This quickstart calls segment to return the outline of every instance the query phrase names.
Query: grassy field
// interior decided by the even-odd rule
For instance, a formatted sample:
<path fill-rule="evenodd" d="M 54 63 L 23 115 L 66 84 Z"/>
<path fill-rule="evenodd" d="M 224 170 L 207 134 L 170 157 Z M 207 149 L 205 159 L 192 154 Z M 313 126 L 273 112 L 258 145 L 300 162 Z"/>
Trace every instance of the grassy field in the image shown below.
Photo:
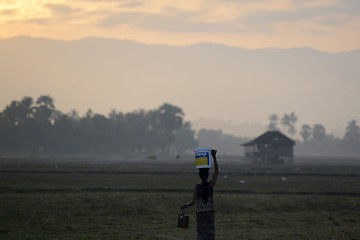
<path fill-rule="evenodd" d="M 185 211 L 190 217 L 189 229 L 176 228 L 176 223 L 180 205 L 190 200 L 192 196 L 192 188 L 199 180 L 191 158 L 178 162 L 174 160 L 127 160 L 83 158 L 8 158 L 3 157 L 0 161 L 0 239 L 196 239 L 195 212 L 194 206 Z M 317 161 L 300 161 L 291 166 L 262 166 L 231 160 L 222 160 L 219 156 L 220 173 L 218 182 L 214 192 L 216 211 L 216 239 L 360 239 L 360 161 L 325 160 Z"/>

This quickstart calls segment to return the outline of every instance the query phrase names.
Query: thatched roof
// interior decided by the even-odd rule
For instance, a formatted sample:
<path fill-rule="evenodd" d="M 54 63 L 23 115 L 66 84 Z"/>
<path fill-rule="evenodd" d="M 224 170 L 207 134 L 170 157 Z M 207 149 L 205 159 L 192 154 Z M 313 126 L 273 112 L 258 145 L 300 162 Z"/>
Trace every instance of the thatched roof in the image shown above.
<path fill-rule="evenodd" d="M 272 146 L 293 146 L 295 143 L 295 141 L 294 141 L 278 131 L 269 131 L 263 134 L 251 141 L 244 144 L 242 144 L 242 146 L 246 146 L 263 145 L 268 144 Z"/>

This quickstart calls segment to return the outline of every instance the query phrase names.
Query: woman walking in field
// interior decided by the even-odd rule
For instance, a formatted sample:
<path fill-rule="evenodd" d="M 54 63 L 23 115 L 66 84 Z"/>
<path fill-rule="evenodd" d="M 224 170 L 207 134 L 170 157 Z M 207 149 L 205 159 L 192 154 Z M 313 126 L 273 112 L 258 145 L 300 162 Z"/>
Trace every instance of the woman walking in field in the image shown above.
<path fill-rule="evenodd" d="M 214 162 L 214 166 L 215 170 L 212 177 L 212 180 L 208 182 L 209 168 L 199 168 L 199 176 L 201 180 L 201 183 L 194 186 L 193 197 L 191 201 L 181 206 L 181 209 L 184 209 L 197 203 L 196 213 L 197 231 L 197 240 L 215 240 L 215 227 L 214 214 L 213 189 L 215 185 L 217 180 L 218 170 L 218 165 L 216 157 L 217 150 L 213 149 L 211 152 Z"/>

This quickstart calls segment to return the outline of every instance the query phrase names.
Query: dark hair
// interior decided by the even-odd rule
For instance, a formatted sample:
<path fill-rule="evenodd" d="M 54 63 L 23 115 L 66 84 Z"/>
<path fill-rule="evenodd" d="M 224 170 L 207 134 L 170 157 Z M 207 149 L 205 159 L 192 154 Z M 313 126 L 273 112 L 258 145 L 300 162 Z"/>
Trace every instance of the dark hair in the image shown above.
<path fill-rule="evenodd" d="M 207 181 L 209 174 L 209 168 L 199 168 L 199 176 L 202 181 L 203 182 L 207 182 Z"/>
<path fill-rule="evenodd" d="M 209 168 L 200 168 L 199 171 L 199 176 L 202 181 L 202 183 L 200 185 L 200 196 L 198 197 L 201 197 L 205 203 L 208 201 L 209 194 L 209 183 L 207 181 L 209 174 Z"/>

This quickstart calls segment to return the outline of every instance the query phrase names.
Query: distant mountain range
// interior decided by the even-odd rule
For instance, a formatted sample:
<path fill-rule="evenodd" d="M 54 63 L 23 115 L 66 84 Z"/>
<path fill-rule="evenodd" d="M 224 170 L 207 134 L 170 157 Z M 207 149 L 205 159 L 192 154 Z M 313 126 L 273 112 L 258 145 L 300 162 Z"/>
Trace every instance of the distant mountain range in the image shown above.
<path fill-rule="evenodd" d="M 74 41 L 67 41 L 22 37 L 0 40 L 0 108 L 4 108 L 12 100 L 18 100 L 27 95 L 35 98 L 42 94 L 51 95 L 55 100 L 56 107 L 65 112 L 71 109 L 77 109 L 84 113 L 89 107 L 95 112 L 106 114 L 113 108 L 123 112 L 141 109 L 153 109 L 166 102 L 182 107 L 188 119 L 196 122 L 197 129 L 201 127 L 201 121 L 206 126 L 206 119 L 218 119 L 232 122 L 236 125 L 248 126 L 243 122 L 266 124 L 268 116 L 273 113 L 281 114 L 294 111 L 299 118 L 298 125 L 321 123 L 331 131 L 345 127 L 347 122 L 353 119 L 360 121 L 360 113 L 358 106 L 360 99 L 360 50 L 339 53 L 335 54 L 317 51 L 309 48 L 289 49 L 272 49 L 250 50 L 208 43 L 179 47 L 160 45 L 149 45 L 130 41 L 109 39 L 91 38 Z M 235 135 L 240 135 L 242 131 L 238 130 Z"/>

